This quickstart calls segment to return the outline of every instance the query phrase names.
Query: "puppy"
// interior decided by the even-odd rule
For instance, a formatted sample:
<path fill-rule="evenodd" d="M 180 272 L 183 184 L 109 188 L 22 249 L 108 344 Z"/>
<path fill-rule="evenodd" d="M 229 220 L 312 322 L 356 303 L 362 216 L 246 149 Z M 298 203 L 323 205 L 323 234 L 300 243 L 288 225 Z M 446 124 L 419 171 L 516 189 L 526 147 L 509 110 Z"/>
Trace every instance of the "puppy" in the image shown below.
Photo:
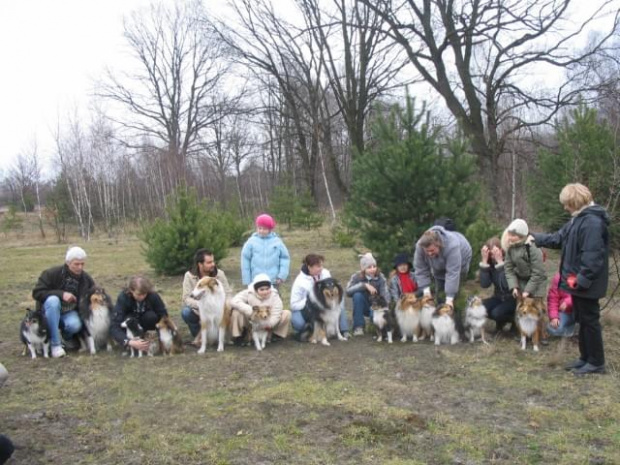
<path fill-rule="evenodd" d="M 454 307 L 444 304 L 437 308 L 432 318 L 432 324 L 434 331 L 435 345 L 439 345 L 443 343 L 455 345 L 459 340 L 459 334 L 456 327 Z"/>
<path fill-rule="evenodd" d="M 252 314 L 250 318 L 250 323 L 253 340 L 257 351 L 261 351 L 265 348 L 268 337 L 270 335 L 271 329 L 269 326 L 269 322 L 271 315 L 271 307 L 267 306 L 252 306 Z"/>
<path fill-rule="evenodd" d="M 342 287 L 335 278 L 326 278 L 316 282 L 310 291 L 308 298 L 307 304 L 303 311 L 304 318 L 307 323 L 306 328 L 302 333 L 311 333 L 310 342 L 313 343 L 320 341 L 322 345 L 329 346 L 328 337 L 336 336 L 339 340 L 343 341 L 348 340 L 340 333 L 339 321 L 343 294 Z"/>
<path fill-rule="evenodd" d="M 175 324 L 170 317 L 164 315 L 156 325 L 159 341 L 159 351 L 164 355 L 180 354 L 184 352 L 184 348 L 182 339 Z"/>
<path fill-rule="evenodd" d="M 419 340 L 424 340 L 427 336 L 431 342 L 435 339 L 434 333 L 434 329 L 432 324 L 433 316 L 435 313 L 436 309 L 433 297 L 431 295 L 422 297 L 421 301 L 422 307 L 420 313 L 420 324 L 421 332 L 420 330 Z"/>
<path fill-rule="evenodd" d="M 417 342 L 421 331 L 420 321 L 422 305 L 422 300 L 416 298 L 415 294 L 411 293 L 404 293 L 396 303 L 395 314 L 398 325 L 401 335 L 401 342 L 406 342 L 408 338 L 412 338 L 413 342 Z"/>
<path fill-rule="evenodd" d="M 231 309 L 226 301 L 225 291 L 220 281 L 213 277 L 204 277 L 199 280 L 191 294 L 192 297 L 198 301 L 201 325 L 199 354 L 205 353 L 207 343 L 211 343 L 217 340 L 218 344 L 217 352 L 223 352 L 224 346 L 226 335 L 226 329 L 229 325 L 231 313 Z"/>
<path fill-rule="evenodd" d="M 133 317 L 128 317 L 125 321 L 121 323 L 121 327 L 125 329 L 126 333 L 127 339 L 140 338 L 144 339 L 146 332 L 140 324 L 138 319 Z M 143 351 L 130 347 L 129 349 L 130 353 L 130 357 L 134 357 L 135 354 L 139 358 L 143 356 Z"/>
<path fill-rule="evenodd" d="M 474 342 L 476 336 L 480 335 L 481 341 L 485 344 L 489 344 L 485 339 L 485 329 L 484 327 L 486 322 L 487 312 L 485 307 L 482 303 L 482 301 L 477 295 L 468 299 L 465 317 L 465 327 L 469 334 L 470 343 Z"/>
<path fill-rule="evenodd" d="M 24 349 L 21 355 L 25 355 L 29 349 L 32 359 L 37 358 L 37 352 L 42 353 L 45 358 L 49 358 L 49 349 L 50 345 L 47 327 L 47 323 L 42 310 L 35 310 L 27 309 L 26 314 L 21 323 L 20 328 L 20 339 L 24 345 Z"/>
<path fill-rule="evenodd" d="M 396 326 L 396 319 L 394 313 L 390 310 L 386 301 L 380 294 L 370 295 L 371 308 L 373 312 L 373 323 L 375 327 L 377 335 L 377 342 L 382 342 L 384 334 L 386 335 L 388 343 L 393 343 L 393 332 Z"/>
<path fill-rule="evenodd" d="M 542 298 L 525 297 L 527 298 L 517 297 L 516 315 L 517 323 L 519 327 L 521 335 L 521 349 L 526 351 L 526 342 L 528 337 L 532 338 L 533 350 L 536 352 L 540 351 L 538 345 L 541 337 L 544 337 L 544 323 L 545 305 Z"/>
<path fill-rule="evenodd" d="M 84 323 L 80 336 L 83 346 L 87 346 L 91 355 L 95 355 L 97 347 L 106 346 L 107 351 L 112 351 L 111 339 L 109 333 L 111 316 L 112 303 L 110 298 L 102 287 L 97 286 L 89 290 L 85 298 L 80 300 L 79 313 L 81 318 Z"/>

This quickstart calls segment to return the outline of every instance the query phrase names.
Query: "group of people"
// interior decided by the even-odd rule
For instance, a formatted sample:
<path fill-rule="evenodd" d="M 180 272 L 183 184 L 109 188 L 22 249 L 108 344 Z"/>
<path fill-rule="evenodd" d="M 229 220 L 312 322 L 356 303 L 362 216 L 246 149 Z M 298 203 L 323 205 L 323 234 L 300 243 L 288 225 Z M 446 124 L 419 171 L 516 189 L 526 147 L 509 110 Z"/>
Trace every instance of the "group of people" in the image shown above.
<path fill-rule="evenodd" d="M 568 184 L 561 192 L 560 201 L 572 219 L 553 234 L 531 234 L 525 221 L 517 218 L 507 227 L 502 236 L 489 239 L 481 249 L 480 282 L 483 288 L 493 287 L 493 295 L 483 301 L 489 317 L 500 331 L 507 323 L 514 323 L 517 297 L 547 298 L 550 334 L 571 336 L 578 321 L 580 358 L 567 367 L 579 374 L 600 373 L 605 371 L 599 300 L 605 296 L 608 281 L 609 217 L 602 207 L 594 203 L 590 191 L 582 184 Z M 296 334 L 301 334 L 306 326 L 304 312 L 313 283 L 331 276 L 323 256 L 312 252 L 306 256 L 291 289 L 290 310 L 284 308 L 278 289 L 289 277 L 290 255 L 282 240 L 274 231 L 276 224 L 271 216 L 262 213 L 255 220 L 256 230 L 243 246 L 241 253 L 241 278 L 245 289 L 235 294 L 224 272 L 217 267 L 213 253 L 207 249 L 196 250 L 193 262 L 183 279 L 181 316 L 194 338 L 200 331 L 198 302 L 190 295 L 199 279 L 206 276 L 216 277 L 222 284 L 232 311 L 230 332 L 236 341 L 242 339 L 255 305 L 271 306 L 271 327 L 273 341 L 286 338 L 291 325 Z M 346 295 L 352 299 L 353 316 L 351 329 L 342 303 L 339 328 L 345 337 L 364 335 L 365 317 L 372 317 L 371 302 L 378 296 L 388 303 L 397 301 L 403 293 L 434 294 L 438 300 L 454 307 L 461 286 L 471 266 L 472 249 L 465 236 L 454 230 L 452 222 L 440 222 L 424 232 L 416 243 L 412 263 L 405 252 L 394 258 L 394 267 L 388 278 L 380 271 L 372 254 L 366 253 L 360 257 L 360 269 L 352 275 L 346 286 Z M 62 340 L 71 345 L 82 326 L 77 309 L 78 302 L 95 283 L 84 270 L 86 252 L 78 246 L 68 249 L 64 265 L 46 270 L 41 274 L 32 295 L 47 317 L 53 357 L 65 356 Z M 129 316 L 138 317 L 145 330 L 154 330 L 159 319 L 168 313 L 164 303 L 147 278 L 134 275 L 116 300 L 111 325 L 111 336 L 122 346 L 145 350 L 149 343 L 139 338 L 128 339 L 120 324 Z M 541 247 L 562 249 L 560 265 L 547 294 L 547 279 Z"/>

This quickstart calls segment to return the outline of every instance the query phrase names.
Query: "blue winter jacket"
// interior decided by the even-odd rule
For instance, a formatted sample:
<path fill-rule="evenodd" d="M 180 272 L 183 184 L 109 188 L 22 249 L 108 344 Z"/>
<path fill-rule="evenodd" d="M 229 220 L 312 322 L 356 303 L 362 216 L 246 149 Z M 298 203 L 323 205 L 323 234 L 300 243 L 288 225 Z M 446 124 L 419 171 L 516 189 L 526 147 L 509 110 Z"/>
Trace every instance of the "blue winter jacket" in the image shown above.
<path fill-rule="evenodd" d="M 255 232 L 246 242 L 243 247 L 241 253 L 241 263 L 242 281 L 244 285 L 249 285 L 257 274 L 265 273 L 270 277 L 271 281 L 275 283 L 276 279 L 285 280 L 289 275 L 290 261 L 290 255 L 285 245 L 275 232 L 271 232 L 266 236 L 261 236 Z"/>

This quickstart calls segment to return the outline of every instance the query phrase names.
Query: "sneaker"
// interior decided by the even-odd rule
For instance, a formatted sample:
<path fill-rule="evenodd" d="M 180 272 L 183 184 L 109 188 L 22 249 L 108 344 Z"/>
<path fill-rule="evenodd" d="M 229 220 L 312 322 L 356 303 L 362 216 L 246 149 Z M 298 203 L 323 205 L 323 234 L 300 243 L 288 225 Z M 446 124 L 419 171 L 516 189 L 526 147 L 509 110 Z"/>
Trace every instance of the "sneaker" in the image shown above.
<path fill-rule="evenodd" d="M 353 332 L 353 336 L 363 336 L 364 334 L 364 329 L 361 327 L 356 327 Z"/>
<path fill-rule="evenodd" d="M 587 363 L 580 368 L 579 368 L 572 372 L 576 376 L 580 376 L 592 374 L 606 374 L 605 365 L 596 366 L 589 363 Z"/>
<path fill-rule="evenodd" d="M 342 333 L 342 336 L 346 339 L 348 340 L 350 337 L 350 335 L 349 331 L 346 331 Z"/>
<path fill-rule="evenodd" d="M 60 346 L 52 346 L 51 354 L 53 358 L 60 358 L 66 356 L 66 353 L 62 346 L 58 345 Z"/>
<path fill-rule="evenodd" d="M 584 366 L 588 363 L 581 359 L 577 359 L 565 365 L 564 369 L 567 371 L 578 369 Z"/>

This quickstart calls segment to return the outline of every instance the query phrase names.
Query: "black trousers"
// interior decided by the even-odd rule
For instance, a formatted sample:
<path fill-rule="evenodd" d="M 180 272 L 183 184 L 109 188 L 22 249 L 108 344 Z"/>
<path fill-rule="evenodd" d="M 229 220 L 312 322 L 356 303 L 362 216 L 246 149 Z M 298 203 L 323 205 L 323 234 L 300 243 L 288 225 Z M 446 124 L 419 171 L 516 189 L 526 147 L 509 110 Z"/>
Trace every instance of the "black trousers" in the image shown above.
<path fill-rule="evenodd" d="M 605 364 L 602 331 L 600 321 L 600 307 L 598 299 L 589 299 L 572 295 L 573 306 L 573 310 L 576 319 L 579 323 L 579 340 L 580 358 L 585 361 L 595 366 L 601 366 Z"/>
<path fill-rule="evenodd" d="M 14 451 L 14 446 L 10 439 L 4 435 L 0 435 L 0 465 L 5 463 L 12 455 Z"/>
<path fill-rule="evenodd" d="M 483 304 L 487 310 L 487 314 L 488 318 L 494 320 L 498 329 L 501 329 L 507 322 L 514 322 L 516 307 L 516 300 L 511 296 L 504 299 L 494 296 L 483 300 Z"/>

